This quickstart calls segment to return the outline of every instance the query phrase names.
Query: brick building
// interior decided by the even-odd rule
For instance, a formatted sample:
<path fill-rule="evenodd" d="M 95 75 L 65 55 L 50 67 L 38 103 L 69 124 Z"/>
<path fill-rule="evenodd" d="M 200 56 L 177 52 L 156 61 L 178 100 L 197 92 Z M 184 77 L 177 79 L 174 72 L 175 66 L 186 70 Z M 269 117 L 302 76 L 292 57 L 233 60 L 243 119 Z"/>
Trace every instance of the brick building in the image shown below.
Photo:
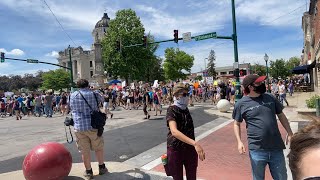
<path fill-rule="evenodd" d="M 320 92 L 320 15 L 318 11 L 318 8 L 320 8 L 320 0 L 310 0 L 310 2 L 309 11 L 308 11 L 303 14 L 302 21 L 302 28 L 304 35 L 304 47 L 302 53 L 303 53 L 302 58 L 302 65 L 307 68 L 305 69 L 309 74 L 310 72 L 311 82 L 312 88 L 316 91 Z"/>

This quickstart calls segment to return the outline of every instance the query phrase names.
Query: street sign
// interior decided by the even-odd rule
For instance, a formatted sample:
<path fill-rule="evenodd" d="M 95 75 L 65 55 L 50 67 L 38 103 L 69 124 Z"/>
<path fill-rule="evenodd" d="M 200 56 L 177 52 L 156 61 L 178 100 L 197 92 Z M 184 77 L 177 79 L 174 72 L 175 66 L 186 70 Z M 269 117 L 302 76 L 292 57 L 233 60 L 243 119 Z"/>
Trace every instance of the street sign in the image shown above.
<path fill-rule="evenodd" d="M 234 70 L 235 69 L 239 69 L 239 63 L 238 62 L 234 62 L 233 65 Z"/>
<path fill-rule="evenodd" d="M 183 33 L 183 42 L 190 42 L 191 40 L 191 32 L 186 32 L 188 33 Z"/>
<path fill-rule="evenodd" d="M 211 32 L 213 33 L 209 33 L 201 35 L 195 36 L 194 38 L 196 41 L 208 39 L 213 38 L 217 38 L 217 33 L 215 32 Z"/>
<path fill-rule="evenodd" d="M 39 63 L 39 60 L 33 59 L 27 59 L 27 63 Z"/>

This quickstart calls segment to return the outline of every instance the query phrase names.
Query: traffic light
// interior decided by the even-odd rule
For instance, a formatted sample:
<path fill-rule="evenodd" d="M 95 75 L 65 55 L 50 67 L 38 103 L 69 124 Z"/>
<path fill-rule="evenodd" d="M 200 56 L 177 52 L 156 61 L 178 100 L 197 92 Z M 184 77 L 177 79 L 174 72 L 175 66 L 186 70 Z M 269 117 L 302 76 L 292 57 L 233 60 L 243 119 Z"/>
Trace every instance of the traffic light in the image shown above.
<path fill-rule="evenodd" d="M 116 41 L 116 49 L 119 53 L 121 50 L 121 41 Z"/>
<path fill-rule="evenodd" d="M 178 35 L 178 30 L 174 30 L 174 42 L 177 43 L 178 43 L 179 38 Z"/>
<path fill-rule="evenodd" d="M 147 36 L 144 36 L 143 39 L 143 46 L 146 47 L 147 47 Z"/>
<path fill-rule="evenodd" d="M 5 53 L 1 52 L 1 63 L 5 62 Z"/>

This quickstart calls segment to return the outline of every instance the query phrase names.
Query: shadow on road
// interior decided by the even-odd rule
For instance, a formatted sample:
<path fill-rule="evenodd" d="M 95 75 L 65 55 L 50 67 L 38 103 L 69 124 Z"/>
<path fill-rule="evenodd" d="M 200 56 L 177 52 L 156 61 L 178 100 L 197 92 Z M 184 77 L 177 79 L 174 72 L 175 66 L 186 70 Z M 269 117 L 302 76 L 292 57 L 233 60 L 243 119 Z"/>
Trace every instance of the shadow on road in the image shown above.
<path fill-rule="evenodd" d="M 137 168 L 134 169 L 130 170 L 129 170 L 122 172 L 116 172 L 110 173 L 103 175 L 95 175 L 94 178 L 96 180 L 106 180 L 104 179 L 113 180 L 123 180 L 134 179 L 151 180 L 151 179 L 150 175 L 149 175 Z M 69 176 L 64 179 L 65 180 L 84 180 L 84 178 L 75 176 Z"/>

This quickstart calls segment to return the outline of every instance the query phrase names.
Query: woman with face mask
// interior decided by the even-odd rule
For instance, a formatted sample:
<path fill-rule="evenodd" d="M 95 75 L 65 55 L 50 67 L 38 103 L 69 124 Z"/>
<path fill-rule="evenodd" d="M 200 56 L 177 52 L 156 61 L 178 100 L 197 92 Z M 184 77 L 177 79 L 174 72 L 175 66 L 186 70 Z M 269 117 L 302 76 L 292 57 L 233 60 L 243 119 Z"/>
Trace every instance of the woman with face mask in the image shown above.
<path fill-rule="evenodd" d="M 195 140 L 193 120 L 187 107 L 189 102 L 188 91 L 188 87 L 182 83 L 177 83 L 173 89 L 174 101 L 173 105 L 168 108 L 166 117 L 167 121 L 167 125 L 169 130 L 167 137 L 167 155 L 168 159 L 167 170 L 166 172 L 168 176 L 172 176 L 174 180 L 183 180 L 183 165 L 185 168 L 187 180 L 196 180 L 196 175 L 198 163 L 198 157 L 202 162 L 205 158 L 205 154 L 202 148 Z"/>

